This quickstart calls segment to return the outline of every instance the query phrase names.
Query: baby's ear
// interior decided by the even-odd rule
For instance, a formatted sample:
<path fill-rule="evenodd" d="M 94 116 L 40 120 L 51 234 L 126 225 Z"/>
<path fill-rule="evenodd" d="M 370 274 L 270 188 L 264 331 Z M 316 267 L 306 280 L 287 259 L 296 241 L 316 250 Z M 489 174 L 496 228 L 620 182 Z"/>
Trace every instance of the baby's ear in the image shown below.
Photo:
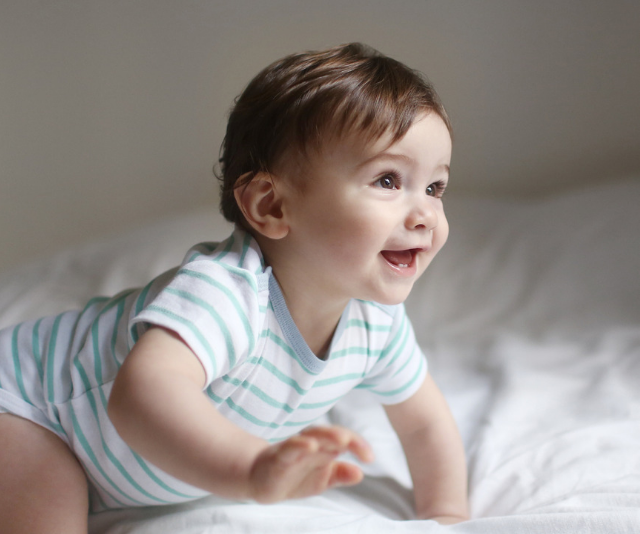
<path fill-rule="evenodd" d="M 269 239 L 281 239 L 288 234 L 289 228 L 284 217 L 282 207 L 282 199 L 277 186 L 278 178 L 268 173 L 259 172 L 255 175 L 248 184 L 236 188 L 234 192 L 236 201 L 246 220 L 253 229 Z"/>

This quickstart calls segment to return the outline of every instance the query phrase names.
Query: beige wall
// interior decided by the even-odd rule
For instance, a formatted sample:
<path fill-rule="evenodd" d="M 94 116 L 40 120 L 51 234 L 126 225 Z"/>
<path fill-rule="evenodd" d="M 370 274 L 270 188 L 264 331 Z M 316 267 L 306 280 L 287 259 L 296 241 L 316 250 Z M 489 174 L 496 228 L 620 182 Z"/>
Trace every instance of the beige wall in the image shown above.
<path fill-rule="evenodd" d="M 624 176 L 640 177 L 640 3 L 632 0 L 482 0 L 314 0 L 103 0 L 4 0 L 0 2 L 0 222 L 0 271 L 29 259 L 197 205 L 215 205 L 216 190 L 211 171 L 223 133 L 225 115 L 235 95 L 259 69 L 286 53 L 360 39 L 428 74 L 440 92 L 452 116 L 456 134 L 452 190 L 508 195 L 536 195 Z"/>

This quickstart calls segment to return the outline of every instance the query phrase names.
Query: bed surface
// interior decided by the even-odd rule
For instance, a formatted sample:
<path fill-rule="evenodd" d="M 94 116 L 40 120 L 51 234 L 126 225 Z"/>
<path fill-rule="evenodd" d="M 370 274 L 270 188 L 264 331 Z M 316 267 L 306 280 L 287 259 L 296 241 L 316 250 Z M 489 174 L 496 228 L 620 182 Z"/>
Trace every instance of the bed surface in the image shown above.
<path fill-rule="evenodd" d="M 461 430 L 469 461 L 471 522 L 449 527 L 412 519 L 410 481 L 402 453 L 381 408 L 368 402 L 363 393 L 349 395 L 329 415 L 331 421 L 353 427 L 372 443 L 377 461 L 365 468 L 367 478 L 356 488 L 333 490 L 314 498 L 268 506 L 225 501 L 212 497 L 186 505 L 111 512 L 91 517 L 91 534 L 300 533 L 310 532 L 353 533 L 453 532 L 458 533 L 640 533 L 640 180 L 629 180 L 554 196 L 536 203 L 450 196 L 445 202 L 451 227 L 451 239 L 412 292 L 407 308 L 432 373 L 447 398 Z M 0 276 L 0 326 L 82 305 L 91 297 L 142 284 L 152 276 L 180 262 L 188 247 L 198 241 L 222 239 L 231 231 L 218 217 L 200 210 L 46 258 Z"/>

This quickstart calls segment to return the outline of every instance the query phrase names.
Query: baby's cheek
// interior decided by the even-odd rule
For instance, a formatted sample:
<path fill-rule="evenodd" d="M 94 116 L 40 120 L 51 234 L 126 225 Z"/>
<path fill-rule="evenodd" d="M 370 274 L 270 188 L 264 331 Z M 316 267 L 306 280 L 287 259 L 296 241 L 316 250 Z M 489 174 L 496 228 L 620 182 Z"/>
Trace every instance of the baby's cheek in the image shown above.
<path fill-rule="evenodd" d="M 379 231 L 375 219 L 373 220 L 369 217 L 363 216 L 356 212 L 344 210 L 341 216 L 336 216 L 331 219 L 328 225 L 331 234 L 341 241 L 352 246 L 364 245 L 379 237 Z"/>
<path fill-rule="evenodd" d="M 442 214 L 439 220 L 438 225 L 434 231 L 434 240 L 433 245 L 436 253 L 442 248 L 448 239 L 449 233 L 449 227 L 447 219 Z"/>

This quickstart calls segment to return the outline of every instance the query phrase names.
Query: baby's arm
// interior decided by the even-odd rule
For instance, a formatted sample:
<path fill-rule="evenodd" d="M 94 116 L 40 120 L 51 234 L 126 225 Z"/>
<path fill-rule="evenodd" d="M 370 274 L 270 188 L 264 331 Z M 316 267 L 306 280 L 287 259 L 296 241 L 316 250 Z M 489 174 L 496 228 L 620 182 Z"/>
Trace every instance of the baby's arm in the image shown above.
<path fill-rule="evenodd" d="M 202 391 L 205 380 L 204 370 L 192 351 L 174 334 L 159 328 L 152 328 L 140 338 L 118 372 L 109 401 L 109 415 L 117 431 L 128 444 L 146 459 L 177 478 L 223 497 L 241 499 L 250 498 L 264 503 L 316 494 L 336 485 L 347 485 L 359 482 L 362 477 L 361 471 L 353 465 L 334 461 L 339 454 L 349 450 L 365 461 L 370 460 L 371 452 L 363 440 L 347 429 L 337 427 L 311 428 L 275 446 L 242 430 L 222 416 Z"/>
<path fill-rule="evenodd" d="M 436 520 L 444 524 L 455 523 L 468 519 L 467 488 L 467 477 L 466 464 L 463 446 L 455 423 L 444 398 L 429 375 L 421 387 L 410 399 L 399 404 L 386 406 L 386 411 L 390 421 L 401 441 L 408 463 L 414 485 L 414 495 L 416 506 L 416 513 L 419 518 Z"/>

